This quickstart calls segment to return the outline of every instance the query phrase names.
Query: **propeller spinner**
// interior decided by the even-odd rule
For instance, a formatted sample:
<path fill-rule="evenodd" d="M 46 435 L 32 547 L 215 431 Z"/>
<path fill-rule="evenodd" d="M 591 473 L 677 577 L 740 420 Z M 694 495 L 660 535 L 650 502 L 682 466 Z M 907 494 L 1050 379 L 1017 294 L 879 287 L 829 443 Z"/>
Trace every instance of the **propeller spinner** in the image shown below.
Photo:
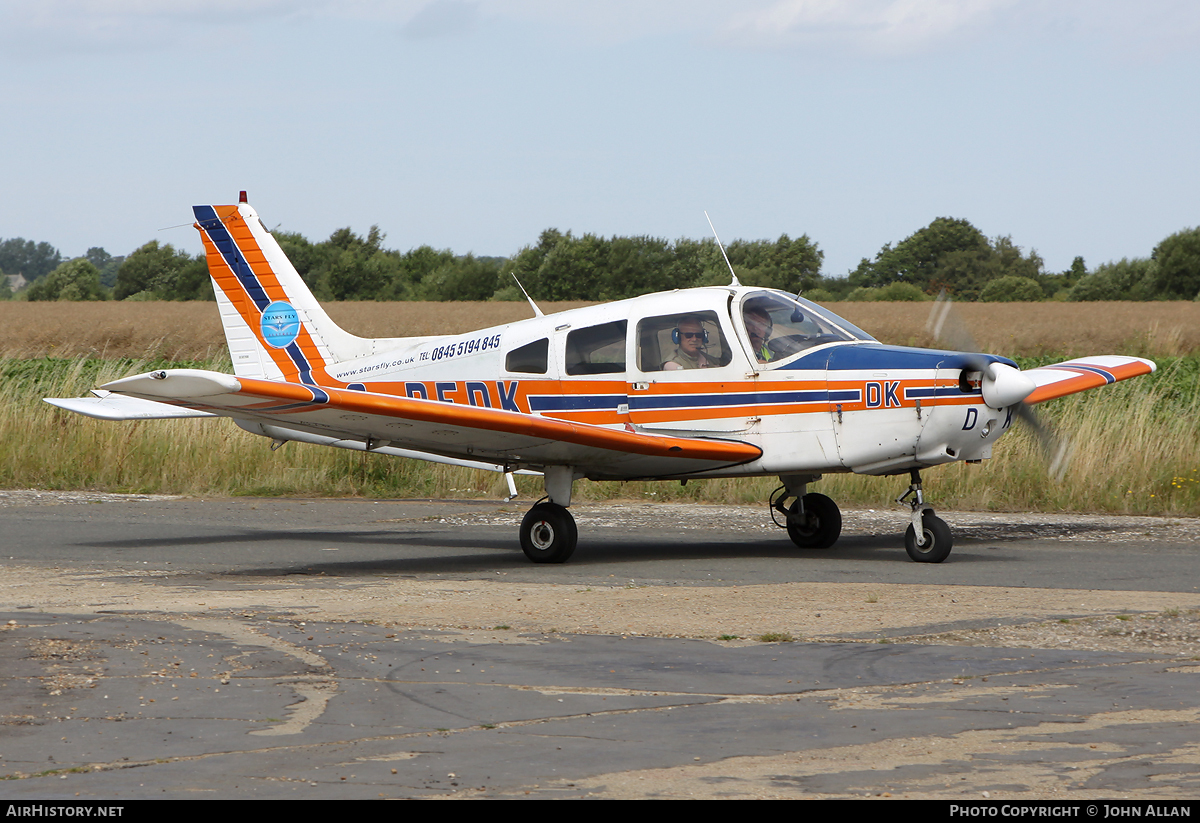
<path fill-rule="evenodd" d="M 1017 417 L 1032 429 L 1048 462 L 1048 471 L 1055 481 L 1061 480 L 1069 464 L 1071 445 L 1067 438 L 1059 435 L 1034 412 L 1033 408 L 1023 401 L 1037 388 L 1035 382 L 1016 368 L 989 360 L 978 353 L 978 346 L 959 314 L 954 309 L 951 299 L 943 289 L 936 300 L 926 327 L 939 344 L 965 353 L 968 357 L 968 369 L 980 373 L 983 400 L 989 407 L 1000 409 L 1012 406 Z"/>

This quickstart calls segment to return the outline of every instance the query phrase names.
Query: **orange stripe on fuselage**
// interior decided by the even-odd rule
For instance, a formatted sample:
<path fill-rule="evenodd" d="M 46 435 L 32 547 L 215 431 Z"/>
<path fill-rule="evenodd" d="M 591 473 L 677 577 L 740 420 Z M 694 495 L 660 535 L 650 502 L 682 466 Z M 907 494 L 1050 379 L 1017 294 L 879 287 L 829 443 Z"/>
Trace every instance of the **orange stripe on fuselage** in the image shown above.
<path fill-rule="evenodd" d="M 398 397 L 411 396 L 439 400 L 438 385 L 442 385 L 444 402 L 483 407 L 478 391 L 467 392 L 467 384 L 483 385 L 492 408 L 501 409 L 503 405 L 498 392 L 503 389 L 521 412 L 594 425 L 709 420 L 808 413 L 830 413 L 840 404 L 843 411 L 906 408 L 915 408 L 917 400 L 904 398 L 904 389 L 957 388 L 957 379 L 901 380 L 894 392 L 900 404 L 869 406 L 865 386 L 868 381 L 840 381 L 827 385 L 830 390 L 846 389 L 859 392 L 860 400 L 853 402 L 832 401 L 824 399 L 808 402 L 774 400 L 771 395 L 777 392 L 824 392 L 827 386 L 824 380 L 701 383 L 655 383 L 645 390 L 636 390 L 626 381 L 595 381 L 539 379 L 470 380 L 442 381 L 430 380 L 365 382 L 367 392 Z M 545 398 L 545 403 L 580 396 L 610 397 L 613 405 L 609 408 L 531 411 L 530 398 Z M 695 404 L 668 408 L 635 409 L 628 413 L 617 411 L 616 406 L 638 398 L 662 399 L 692 395 Z M 921 399 L 921 407 L 974 405 L 982 402 L 979 395 L 951 395 Z M 762 403 L 719 404 L 720 395 L 755 394 L 762 396 Z M 421 386 L 421 392 L 410 395 L 410 388 Z M 706 401 L 705 395 L 716 397 Z"/>

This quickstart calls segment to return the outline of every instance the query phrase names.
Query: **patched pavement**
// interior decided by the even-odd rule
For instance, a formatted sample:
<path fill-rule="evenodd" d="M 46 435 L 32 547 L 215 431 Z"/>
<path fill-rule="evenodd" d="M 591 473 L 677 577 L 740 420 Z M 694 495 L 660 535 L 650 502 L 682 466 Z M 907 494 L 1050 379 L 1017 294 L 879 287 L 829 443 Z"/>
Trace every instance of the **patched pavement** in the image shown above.
<path fill-rule="evenodd" d="M 304 622 L 284 615 L 210 615 L 190 620 L 131 614 L 66 615 L 7 612 L 0 640 L 0 776 L 0 796 L 11 799 L 188 797 L 265 798 L 696 796 L 983 796 L 1196 796 L 1200 789 L 1195 723 L 1200 717 L 1197 662 L 1101 652 L 862 643 L 770 643 L 737 646 L 683 639 L 492 632 L 400 632 L 378 625 Z"/>

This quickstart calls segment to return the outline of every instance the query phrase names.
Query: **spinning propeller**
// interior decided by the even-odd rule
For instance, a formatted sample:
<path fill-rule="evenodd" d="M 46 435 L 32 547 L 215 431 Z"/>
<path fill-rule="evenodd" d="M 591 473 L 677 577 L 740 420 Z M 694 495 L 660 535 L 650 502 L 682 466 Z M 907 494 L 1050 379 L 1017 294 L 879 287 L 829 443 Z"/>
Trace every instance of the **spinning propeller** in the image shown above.
<path fill-rule="evenodd" d="M 968 368 L 980 373 L 982 397 L 988 406 L 996 409 L 1012 406 L 1016 416 L 1032 429 L 1047 460 L 1049 474 L 1056 482 L 1061 481 L 1068 467 L 1072 449 L 1069 439 L 1056 433 L 1051 427 L 1040 419 L 1031 406 L 1023 401 L 1037 388 L 1034 381 L 1017 369 L 1002 363 L 991 361 L 979 354 L 979 347 L 959 314 L 954 310 L 952 301 L 944 289 L 938 295 L 927 323 L 927 328 L 938 343 L 966 355 Z"/>

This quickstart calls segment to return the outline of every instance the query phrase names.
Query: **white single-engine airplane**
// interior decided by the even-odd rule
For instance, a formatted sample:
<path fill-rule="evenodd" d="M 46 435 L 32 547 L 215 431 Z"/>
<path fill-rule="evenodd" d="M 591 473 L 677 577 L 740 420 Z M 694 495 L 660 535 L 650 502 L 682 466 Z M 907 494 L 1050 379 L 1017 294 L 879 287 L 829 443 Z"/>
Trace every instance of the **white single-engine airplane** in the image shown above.
<path fill-rule="evenodd" d="M 1153 361 L 1102 355 L 1019 372 L 1012 360 L 992 355 L 890 346 L 809 301 L 782 292 L 738 285 L 680 290 L 552 314 L 495 327 L 449 336 L 367 339 L 350 335 L 330 320 L 242 193 L 239 205 L 194 207 L 236 375 L 189 369 L 155 371 L 107 383 L 90 398 L 47 400 L 54 405 L 96 418 L 115 420 L 219 416 L 274 442 L 298 441 L 494 470 L 541 472 L 547 496 L 531 508 L 520 526 L 520 546 L 532 562 L 564 563 L 576 548 L 577 528 L 569 509 L 574 480 L 687 479 L 777 475 L 783 484 L 769 502 L 784 518 L 789 537 L 801 548 L 830 548 L 840 536 L 842 516 L 832 499 L 806 489 L 825 473 L 910 474 L 911 520 L 904 539 L 909 556 L 917 562 L 942 562 L 950 552 L 953 536 L 922 496 L 920 469 L 957 461 L 980 462 L 1028 405 L 1154 371 Z"/>

